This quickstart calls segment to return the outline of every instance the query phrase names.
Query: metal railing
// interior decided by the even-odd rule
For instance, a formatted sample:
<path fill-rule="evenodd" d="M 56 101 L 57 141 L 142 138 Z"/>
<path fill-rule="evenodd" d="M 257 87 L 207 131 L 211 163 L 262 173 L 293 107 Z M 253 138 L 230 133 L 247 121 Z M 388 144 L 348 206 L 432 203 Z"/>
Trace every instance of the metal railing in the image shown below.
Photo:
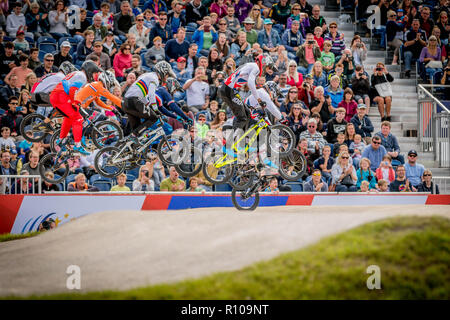
<path fill-rule="evenodd" d="M 438 162 L 439 167 L 450 167 L 450 136 L 449 132 L 450 110 L 430 92 L 427 88 L 441 87 L 445 90 L 450 89 L 450 85 L 422 85 L 418 85 L 418 116 L 417 121 L 418 135 L 421 151 L 426 152 L 432 152 L 434 155 L 434 160 Z"/>
<path fill-rule="evenodd" d="M 40 175 L 0 175 L 0 194 L 42 194 L 42 179 Z"/>
<path fill-rule="evenodd" d="M 437 185 L 439 189 L 440 194 L 450 194 L 450 177 L 438 176 L 433 176 L 432 180 L 435 186 Z M 433 193 L 436 194 L 436 192 L 437 191 L 433 190 Z"/>

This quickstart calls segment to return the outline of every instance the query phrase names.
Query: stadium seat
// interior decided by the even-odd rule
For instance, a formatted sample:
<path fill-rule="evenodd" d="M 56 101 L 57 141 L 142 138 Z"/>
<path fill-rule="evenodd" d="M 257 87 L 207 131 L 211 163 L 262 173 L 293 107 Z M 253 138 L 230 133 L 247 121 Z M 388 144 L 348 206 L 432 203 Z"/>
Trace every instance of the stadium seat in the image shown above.
<path fill-rule="evenodd" d="M 52 52 L 57 51 L 57 47 L 56 43 L 51 43 L 43 42 L 45 43 L 40 43 L 38 46 L 39 51 L 42 51 L 46 53 L 54 53 Z"/>
<path fill-rule="evenodd" d="M 140 54 L 142 63 L 142 67 L 144 67 L 149 68 L 149 67 L 146 62 L 145 57 L 145 52 Z"/>
<path fill-rule="evenodd" d="M 127 176 L 127 181 L 131 181 L 129 180 L 133 181 L 138 178 L 136 177 L 138 176 L 136 176 L 133 174 L 128 173 L 126 174 Z"/>
<path fill-rule="evenodd" d="M 96 187 L 101 191 L 109 192 L 112 186 L 112 185 L 111 181 L 103 179 L 104 180 L 99 180 L 95 181 L 92 185 Z"/>
<path fill-rule="evenodd" d="M 56 45 L 57 43 L 55 39 L 51 37 L 48 37 L 42 36 L 37 39 L 37 45 L 40 45 L 42 43 L 52 43 Z"/>
<path fill-rule="evenodd" d="M 66 178 L 65 183 L 66 181 L 66 186 L 70 185 L 68 184 L 70 183 L 76 180 L 75 179 L 75 178 L 77 174 L 70 174 L 72 175 L 68 175 Z"/>
<path fill-rule="evenodd" d="M 133 189 L 133 181 L 131 181 L 127 180 L 125 184 L 125 185 L 129 187 L 132 192 Z"/>
<path fill-rule="evenodd" d="M 215 185 L 215 191 L 220 192 L 225 192 L 232 191 L 232 189 L 230 185 L 228 184 L 217 184 L 219 185 Z"/>
<path fill-rule="evenodd" d="M 139 167 L 135 167 L 137 168 L 132 168 L 134 169 L 127 170 L 126 175 L 127 173 L 127 180 L 128 178 L 129 180 L 128 175 L 132 176 L 131 175 L 135 177 L 134 179 L 136 179 L 139 175 Z"/>
<path fill-rule="evenodd" d="M 14 40 L 15 39 L 7 36 L 4 36 L 3 41 L 4 42 L 13 42 Z"/>
<path fill-rule="evenodd" d="M 192 43 L 192 39 L 194 32 L 188 31 L 186 31 L 186 34 L 185 39 L 188 43 Z"/>
<path fill-rule="evenodd" d="M 95 174 L 92 176 L 91 177 L 89 181 L 92 185 L 95 181 L 104 179 L 106 179 L 99 174 Z"/>
<path fill-rule="evenodd" d="M 286 183 L 286 185 L 291 187 L 291 191 L 294 192 L 302 192 L 303 190 L 303 184 L 300 182 L 292 182 L 290 181 Z"/>

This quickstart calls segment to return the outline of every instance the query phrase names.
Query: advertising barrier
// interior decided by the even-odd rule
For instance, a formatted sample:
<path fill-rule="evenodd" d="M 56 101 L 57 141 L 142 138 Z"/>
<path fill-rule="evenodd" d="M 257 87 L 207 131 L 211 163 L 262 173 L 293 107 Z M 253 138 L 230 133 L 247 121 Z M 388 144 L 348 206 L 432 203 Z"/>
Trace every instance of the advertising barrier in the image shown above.
<path fill-rule="evenodd" d="M 104 211 L 121 210 L 175 210 L 197 208 L 230 207 L 230 211 L 235 210 L 231 200 L 230 193 L 209 193 L 203 194 L 181 193 L 159 193 L 120 194 L 102 193 L 93 194 L 65 193 L 38 195 L 0 195 L 0 234 L 7 233 L 20 234 L 38 230 L 40 223 L 51 217 L 57 225 L 65 223 L 82 216 Z M 322 194 L 304 193 L 283 193 L 279 195 L 267 194 L 261 194 L 260 206 L 281 206 L 290 205 L 313 206 L 365 206 L 388 205 L 450 205 L 450 195 L 435 195 L 416 193 L 412 194 L 363 194 L 349 193 L 345 194 L 327 193 Z"/>

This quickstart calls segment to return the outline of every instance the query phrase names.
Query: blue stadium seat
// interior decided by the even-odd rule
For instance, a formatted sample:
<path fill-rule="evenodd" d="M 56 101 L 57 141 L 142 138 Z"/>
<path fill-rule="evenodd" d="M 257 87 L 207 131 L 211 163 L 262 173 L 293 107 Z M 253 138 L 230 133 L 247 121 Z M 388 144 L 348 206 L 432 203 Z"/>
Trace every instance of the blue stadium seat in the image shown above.
<path fill-rule="evenodd" d="M 219 185 L 215 185 L 215 191 L 220 192 L 225 192 L 232 191 L 232 189 L 230 185 L 228 184 L 217 184 Z"/>
<path fill-rule="evenodd" d="M 76 180 L 75 179 L 75 178 L 77 174 L 70 174 L 72 175 L 68 175 L 66 178 L 65 183 L 66 181 L 66 186 L 68 186 L 68 184 Z"/>
<path fill-rule="evenodd" d="M 185 35 L 185 39 L 188 43 L 192 43 L 192 39 L 194 32 L 188 31 L 186 31 Z"/>
<path fill-rule="evenodd" d="M 52 43 L 56 45 L 57 43 L 55 39 L 51 37 L 48 37 L 42 36 L 37 39 L 37 44 L 40 45 L 42 43 Z"/>
<path fill-rule="evenodd" d="M 133 174 L 128 173 L 126 174 L 127 176 L 127 181 L 131 181 L 129 180 L 133 181 L 138 177 Z"/>
<path fill-rule="evenodd" d="M 46 53 L 52 53 L 52 52 L 57 50 L 57 45 L 55 43 L 51 43 L 43 42 L 45 43 L 40 43 L 38 46 L 39 51 L 42 51 Z"/>
<path fill-rule="evenodd" d="M 149 67 L 146 62 L 145 57 L 145 52 L 140 54 L 142 63 L 142 67 L 144 67 L 149 68 Z"/>
<path fill-rule="evenodd" d="M 9 36 L 4 36 L 3 41 L 6 42 L 10 42 L 14 41 L 14 38 L 8 37 Z"/>
<path fill-rule="evenodd" d="M 108 180 L 96 180 L 92 185 L 96 187 L 101 191 L 106 191 L 104 192 L 110 191 L 111 187 L 112 187 L 112 183 Z"/>
<path fill-rule="evenodd" d="M 291 187 L 291 191 L 294 192 L 303 192 L 303 184 L 300 182 L 292 182 L 290 181 L 285 184 L 286 185 L 287 185 Z"/>
<path fill-rule="evenodd" d="M 92 176 L 91 177 L 89 181 L 92 185 L 95 181 L 104 179 L 106 179 L 99 174 L 95 174 Z"/>
<path fill-rule="evenodd" d="M 127 174 L 127 178 L 128 176 L 129 175 L 133 175 L 136 179 L 139 175 L 139 167 L 135 167 L 137 168 L 134 168 L 130 170 L 129 170 L 126 172 Z"/>
<path fill-rule="evenodd" d="M 133 189 L 133 181 L 131 181 L 127 180 L 125 184 L 127 186 L 130 188 L 130 191 L 134 190 Z"/>

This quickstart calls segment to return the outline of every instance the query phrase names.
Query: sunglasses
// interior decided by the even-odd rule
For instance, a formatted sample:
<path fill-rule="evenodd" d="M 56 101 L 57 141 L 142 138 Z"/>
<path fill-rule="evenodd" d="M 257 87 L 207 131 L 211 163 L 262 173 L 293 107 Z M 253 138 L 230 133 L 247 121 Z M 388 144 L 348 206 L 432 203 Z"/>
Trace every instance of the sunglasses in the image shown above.
<path fill-rule="evenodd" d="M 45 59 L 45 61 L 51 62 L 55 61 L 52 59 Z"/>
<path fill-rule="evenodd" d="M 161 18 L 158 20 L 165 21 L 168 19 L 166 18 Z"/>
<path fill-rule="evenodd" d="M 425 174 L 423 175 L 424 177 L 429 176 L 433 176 L 430 174 Z"/>
<path fill-rule="evenodd" d="M 291 91 L 288 93 L 299 93 L 296 91 Z"/>
<path fill-rule="evenodd" d="M 228 25 L 225 23 L 219 23 L 219 25 Z"/>
<path fill-rule="evenodd" d="M 414 158 L 418 156 L 414 154 L 408 155 L 410 157 L 414 157 Z"/>
<path fill-rule="evenodd" d="M 292 11 L 299 11 L 301 9 L 297 8 L 293 8 L 295 9 L 292 9 Z"/>
<path fill-rule="evenodd" d="M 381 144 L 381 142 L 373 141 L 371 142 L 374 144 Z"/>
<path fill-rule="evenodd" d="M 138 19 L 135 21 L 144 21 L 144 19 Z"/>
<path fill-rule="evenodd" d="M 14 105 L 18 105 L 18 103 L 16 102 L 12 102 L 9 104 Z"/>
<path fill-rule="evenodd" d="M 331 29 L 332 28 L 337 28 L 337 26 L 330 26 L 329 28 Z"/>
<path fill-rule="evenodd" d="M 125 48 L 123 49 L 125 50 L 131 50 L 131 48 L 129 47 Z"/>
<path fill-rule="evenodd" d="M 341 159 L 349 159 L 349 157 L 341 157 Z"/>
<path fill-rule="evenodd" d="M 321 174 L 319 173 L 314 173 L 311 175 L 316 176 L 321 176 Z"/>

